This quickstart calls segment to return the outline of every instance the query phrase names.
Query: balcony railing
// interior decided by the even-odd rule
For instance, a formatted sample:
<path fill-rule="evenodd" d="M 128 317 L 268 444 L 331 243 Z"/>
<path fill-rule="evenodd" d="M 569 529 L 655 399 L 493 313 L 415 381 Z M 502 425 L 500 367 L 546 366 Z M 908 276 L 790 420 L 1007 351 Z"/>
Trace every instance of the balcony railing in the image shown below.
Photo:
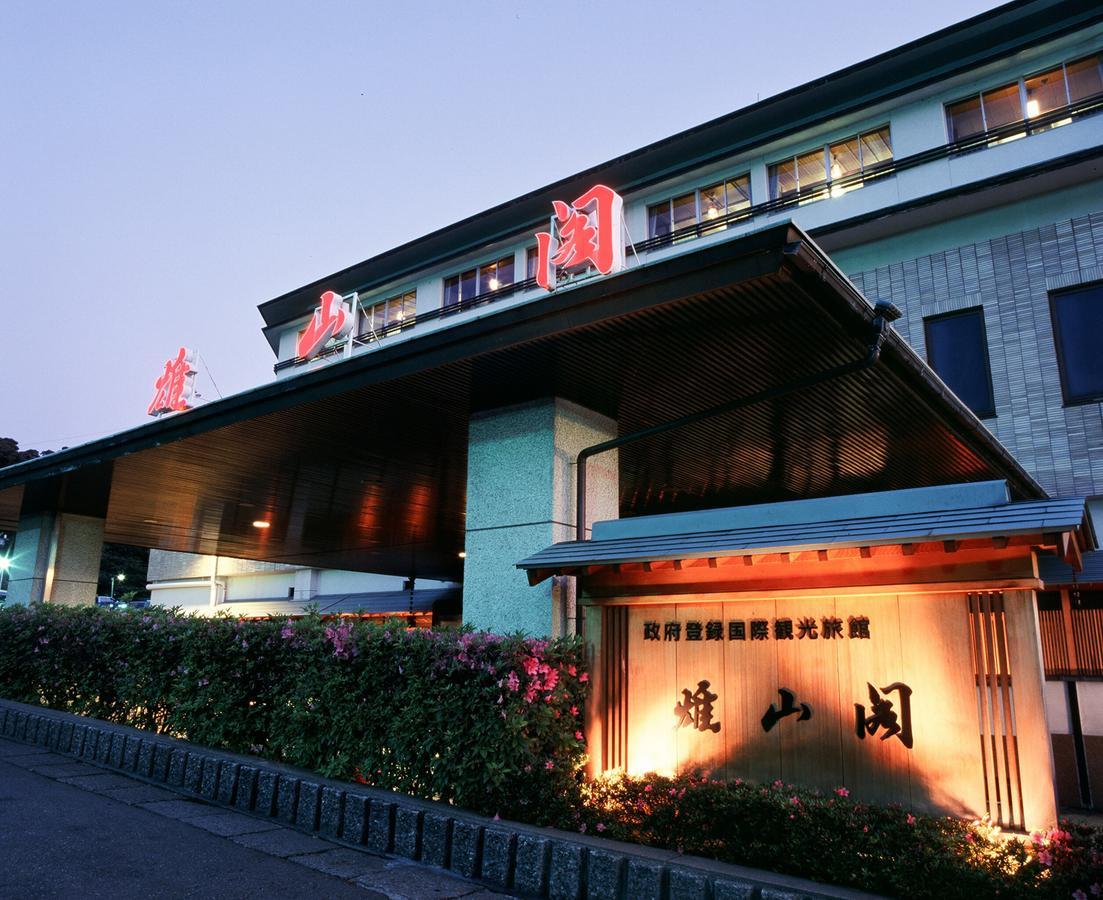
<path fill-rule="evenodd" d="M 1069 607 L 1069 609 L 1039 609 L 1039 621 L 1044 666 L 1046 677 L 1103 677 L 1103 609 Z"/>
<path fill-rule="evenodd" d="M 697 223 L 635 243 L 626 252 L 643 253 L 668 247 L 687 240 L 719 232 L 752 219 L 847 192 L 893 175 L 936 161 L 966 154 L 1030 135 L 1103 110 L 1103 94 L 1098 94 L 1039 116 L 1019 121 L 909 156 L 886 161 L 849 176 L 822 183 L 769 200 L 723 216 Z M 473 297 L 468 300 L 423 313 L 389 325 L 380 331 L 361 333 L 353 339 L 354 344 L 369 344 L 378 338 L 397 333 L 424 323 L 483 306 L 519 292 L 535 287 L 535 279 L 527 279 Z M 308 361 L 298 357 L 275 363 L 276 373 Z M 342 341 L 319 354 L 317 358 L 336 356 L 344 350 L 346 342 Z"/>

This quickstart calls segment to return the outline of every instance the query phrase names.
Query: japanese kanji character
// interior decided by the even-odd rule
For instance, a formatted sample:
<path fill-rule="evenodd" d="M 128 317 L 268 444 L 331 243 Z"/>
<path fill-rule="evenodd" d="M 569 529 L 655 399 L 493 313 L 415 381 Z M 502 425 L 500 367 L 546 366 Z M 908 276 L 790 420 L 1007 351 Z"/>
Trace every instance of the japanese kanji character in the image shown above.
<path fill-rule="evenodd" d="M 659 630 L 659 622 L 648 621 L 644 623 L 643 630 L 643 637 L 645 641 L 657 641 L 660 639 Z"/>
<path fill-rule="evenodd" d="M 686 641 L 701 641 L 703 629 L 701 621 L 690 621 L 686 623 Z"/>
<path fill-rule="evenodd" d="M 834 617 L 824 617 L 822 620 L 822 635 L 823 639 L 828 640 L 837 638 L 842 640 L 843 634 L 843 622 L 840 618 Z"/>
<path fill-rule="evenodd" d="M 708 641 L 723 641 L 723 623 L 718 620 L 707 621 L 705 628 L 705 639 Z"/>
<path fill-rule="evenodd" d="M 675 705 L 674 714 L 680 718 L 674 728 L 680 728 L 690 724 L 698 731 L 710 731 L 717 734 L 720 730 L 720 722 L 712 722 L 713 704 L 718 698 L 718 694 L 709 693 L 710 681 L 703 680 L 698 683 L 697 691 L 692 692 L 687 689 L 682 689 L 683 701 Z"/>
<path fill-rule="evenodd" d="M 664 626 L 664 641 L 679 641 L 681 634 L 681 624 L 677 622 L 667 622 Z"/>
<path fill-rule="evenodd" d="M 807 703 L 801 703 L 799 710 L 795 704 L 795 697 L 793 693 L 782 687 L 778 692 L 782 700 L 781 709 L 776 708 L 772 703 L 762 718 L 761 723 L 764 731 L 768 732 L 784 717 L 799 713 L 797 721 L 804 721 L 812 717 L 812 709 Z"/>
<path fill-rule="evenodd" d="M 767 640 L 769 636 L 768 628 L 769 624 L 767 620 L 757 619 L 752 619 L 750 623 L 750 636 L 751 640 Z"/>
<path fill-rule="evenodd" d="M 728 639 L 732 641 L 745 641 L 747 636 L 746 631 L 746 626 L 745 622 L 741 620 L 728 622 Z"/>
<path fill-rule="evenodd" d="M 774 627 L 774 638 L 780 640 L 790 640 L 794 638 L 793 629 L 793 623 L 791 619 L 787 618 L 780 618 L 775 620 Z"/>
<path fill-rule="evenodd" d="M 623 265 L 623 200 L 615 191 L 603 185 L 597 185 L 570 204 L 553 200 L 554 217 L 551 231 L 536 233 L 538 253 L 536 279 L 539 286 L 550 291 L 555 285 L 557 269 L 578 270 L 592 264 L 601 274 L 609 274 Z"/>
<path fill-rule="evenodd" d="M 165 413 L 183 411 L 191 408 L 190 401 L 192 397 L 195 371 L 194 366 L 194 356 L 188 352 L 186 348 L 181 347 L 176 357 L 166 361 L 164 371 L 155 383 L 155 395 L 148 408 L 147 413 L 153 416 L 159 416 Z"/>
<path fill-rule="evenodd" d="M 913 746 L 913 739 L 910 712 L 910 697 L 913 690 L 905 684 L 897 682 L 881 689 L 880 694 L 871 683 L 867 683 L 872 712 L 867 718 L 864 705 L 855 703 L 856 733 L 858 738 L 864 740 L 866 734 L 873 736 L 880 729 L 885 729 L 880 739 L 883 741 L 895 735 L 910 750 Z M 899 692 L 900 708 L 899 717 L 893 709 L 894 704 L 882 696 L 894 691 Z"/>
<path fill-rule="evenodd" d="M 808 638 L 812 640 L 818 639 L 817 628 L 817 623 L 814 617 L 804 617 L 799 619 L 797 624 L 798 630 L 798 639 Z"/>
<path fill-rule="evenodd" d="M 853 616 L 848 618 L 849 630 L 849 638 L 854 639 L 870 639 L 869 618 L 865 616 Z"/>

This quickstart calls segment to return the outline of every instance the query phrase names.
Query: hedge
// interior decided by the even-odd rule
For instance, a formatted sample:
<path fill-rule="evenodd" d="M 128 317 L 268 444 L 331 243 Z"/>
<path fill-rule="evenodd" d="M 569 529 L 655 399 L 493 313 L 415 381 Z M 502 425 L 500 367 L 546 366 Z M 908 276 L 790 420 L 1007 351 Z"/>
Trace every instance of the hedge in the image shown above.
<path fill-rule="evenodd" d="M 248 753 L 415 796 L 451 802 L 469 809 L 774 870 L 893 896 L 943 898 L 1103 896 L 1103 831 L 1067 822 L 1031 836 L 1007 836 L 986 822 L 928 815 L 855 801 L 843 785 L 827 795 L 781 783 L 759 785 L 689 773 L 674 778 L 617 776 L 586 783 L 581 774 L 586 755 L 581 712 L 589 688 L 582 645 L 574 639 L 543 641 L 469 631 L 427 631 L 354 619 L 242 620 L 183 617 L 166 610 L 120 611 L 49 606 L 0 608 L 0 696 L 178 736 L 208 746 Z"/>
<path fill-rule="evenodd" d="M 577 808 L 583 752 L 582 710 L 588 685 L 581 644 L 573 639 L 544 641 L 474 632 L 411 630 L 398 623 L 377 624 L 358 619 L 238 620 L 179 616 L 165 610 L 123 612 L 45 605 L 0 609 L 0 696 L 168 734 L 207 746 L 262 756 L 337 777 L 456 804 L 489 815 L 499 814 L 541 823 L 558 821 Z"/>

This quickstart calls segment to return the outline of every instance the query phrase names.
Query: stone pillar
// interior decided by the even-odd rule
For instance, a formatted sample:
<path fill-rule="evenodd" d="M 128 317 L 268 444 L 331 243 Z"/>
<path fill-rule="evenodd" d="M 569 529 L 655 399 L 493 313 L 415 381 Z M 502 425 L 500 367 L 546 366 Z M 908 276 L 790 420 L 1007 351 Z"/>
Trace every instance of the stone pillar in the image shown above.
<path fill-rule="evenodd" d="M 575 595 L 573 578 L 553 578 L 533 588 L 514 563 L 540 549 L 575 537 L 575 464 L 581 449 L 616 436 L 616 422 L 563 399 L 548 399 L 473 415 L 469 427 L 463 622 L 499 633 L 521 630 L 535 636 L 559 635 L 574 632 Z M 592 458 L 587 465 L 587 524 L 619 516 L 618 452 L 612 451 Z"/>
<path fill-rule="evenodd" d="M 9 604 L 28 604 L 48 602 L 70 605 L 92 605 L 95 601 L 105 525 L 103 518 L 69 513 L 39 512 L 21 517 L 16 535 L 7 600 Z"/>

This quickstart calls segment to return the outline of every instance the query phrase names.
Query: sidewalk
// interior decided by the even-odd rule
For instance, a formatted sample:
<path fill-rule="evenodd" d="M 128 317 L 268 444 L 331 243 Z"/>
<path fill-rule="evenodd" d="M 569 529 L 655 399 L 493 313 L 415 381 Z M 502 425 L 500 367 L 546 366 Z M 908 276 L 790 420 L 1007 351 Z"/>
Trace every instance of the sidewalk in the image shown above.
<path fill-rule="evenodd" d="M 428 866 L 343 847 L 260 818 L 221 808 L 41 747 L 0 739 L 0 898 L 15 900 L 66 897 L 127 899 L 132 898 L 320 898 L 378 900 L 463 897 L 472 900 L 502 900 L 507 896 Z"/>

